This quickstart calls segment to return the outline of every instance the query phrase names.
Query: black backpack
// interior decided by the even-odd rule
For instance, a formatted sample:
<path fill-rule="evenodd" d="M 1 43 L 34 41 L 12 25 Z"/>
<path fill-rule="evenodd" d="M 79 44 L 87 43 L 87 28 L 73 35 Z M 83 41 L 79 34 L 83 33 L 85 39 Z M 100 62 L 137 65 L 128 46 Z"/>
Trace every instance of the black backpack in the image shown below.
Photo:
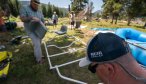
<path fill-rule="evenodd" d="M 6 22 L 5 24 L 6 28 L 8 31 L 12 31 L 12 30 L 16 29 L 17 25 L 17 23 L 15 22 Z"/>

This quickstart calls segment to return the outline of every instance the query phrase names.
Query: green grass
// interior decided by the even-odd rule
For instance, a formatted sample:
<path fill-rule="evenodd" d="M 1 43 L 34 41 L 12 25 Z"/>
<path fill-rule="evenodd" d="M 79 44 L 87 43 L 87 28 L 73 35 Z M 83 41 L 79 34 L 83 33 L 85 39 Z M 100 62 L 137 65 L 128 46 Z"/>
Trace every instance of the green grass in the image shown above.
<path fill-rule="evenodd" d="M 4 36 L 2 40 L 1 38 L 1 43 L 7 46 L 6 47 L 5 51 L 6 50 L 13 52 L 13 58 L 10 67 L 8 76 L 6 80 L 1 80 L 0 78 L 0 84 L 74 84 L 74 83 L 61 79 L 57 74 L 56 70 L 50 70 L 47 58 L 45 58 L 45 63 L 41 65 L 36 63 L 35 60 L 33 53 L 33 48 L 30 40 L 27 41 L 29 42 L 28 44 L 16 45 L 6 45 L 9 40 L 13 37 L 21 34 L 24 35 L 26 35 L 25 34 L 22 28 L 17 28 L 17 30 L 11 33 L 6 34 L 2 35 Z M 113 24 L 110 24 L 110 21 L 107 22 L 103 20 L 99 22 L 94 21 L 90 22 L 88 22 L 82 21 L 82 25 L 86 25 L 88 27 L 87 28 L 80 30 L 72 30 L 68 29 L 68 35 L 74 35 L 81 39 L 87 43 L 88 41 L 93 35 L 84 35 L 87 31 L 91 31 L 90 28 L 98 27 L 115 28 L 128 27 L 136 29 L 145 32 L 146 30 L 141 28 L 141 26 L 137 24 L 131 24 L 131 26 L 126 26 L 127 23 L 123 23 L 119 21 L 117 25 Z M 87 67 L 83 68 L 79 68 L 78 65 L 78 63 L 73 63 L 75 64 L 68 65 L 61 68 L 60 69 L 61 73 L 66 76 L 72 78 L 80 80 L 86 82 L 90 84 L 94 84 L 98 82 L 99 82 L 98 77 L 95 76 L 97 75 L 90 73 L 87 69 Z M 85 56 L 85 52 L 83 52 L 79 51 L 81 52 L 67 54 L 57 57 L 51 58 L 52 64 L 55 65 L 60 64 L 77 59 Z M 55 39 L 51 42 L 47 42 L 47 41 L 55 36 L 55 34 L 54 33 L 50 33 L 48 32 L 43 40 L 44 41 L 49 44 L 56 44 L 59 46 L 67 45 L 73 41 L 73 39 L 67 39 L 63 37 L 62 37 Z M 68 25 L 69 22 L 67 18 L 62 18 L 60 19 L 59 20 L 59 24 L 58 24 L 56 29 L 54 30 L 59 30 L 62 24 Z M 67 49 L 63 50 L 60 50 L 53 47 L 52 47 L 48 49 L 48 52 L 51 54 L 59 53 L 60 52 L 67 51 Z M 78 43 L 74 44 L 76 45 L 71 46 L 77 48 L 84 46 L 82 44 Z M 43 55 L 46 56 L 44 46 L 42 43 L 42 47 Z M 51 26 L 48 26 L 49 31 L 51 31 L 55 29 Z"/>

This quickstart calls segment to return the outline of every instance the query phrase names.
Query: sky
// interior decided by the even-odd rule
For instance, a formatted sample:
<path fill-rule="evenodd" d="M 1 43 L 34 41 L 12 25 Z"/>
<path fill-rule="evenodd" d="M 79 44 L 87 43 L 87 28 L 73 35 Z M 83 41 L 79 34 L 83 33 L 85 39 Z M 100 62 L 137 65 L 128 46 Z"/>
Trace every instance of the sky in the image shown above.
<path fill-rule="evenodd" d="M 40 0 L 41 3 L 49 4 L 47 3 L 49 2 L 54 5 L 60 7 L 68 8 L 68 5 L 72 2 L 69 0 Z M 101 7 L 103 4 L 102 0 L 88 0 L 90 1 L 94 2 L 93 3 L 94 8 L 93 11 L 94 12 L 98 10 L 101 10 Z M 31 1 L 29 0 L 19 0 L 22 1 Z"/>

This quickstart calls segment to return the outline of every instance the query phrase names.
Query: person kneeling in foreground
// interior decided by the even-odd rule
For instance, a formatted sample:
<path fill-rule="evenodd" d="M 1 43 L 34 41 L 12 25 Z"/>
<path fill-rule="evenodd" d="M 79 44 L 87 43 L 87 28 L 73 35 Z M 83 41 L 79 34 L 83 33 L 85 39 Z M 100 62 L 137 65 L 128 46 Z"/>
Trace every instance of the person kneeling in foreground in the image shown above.
<path fill-rule="evenodd" d="M 130 51 L 130 50 L 129 46 L 125 40 L 116 35 L 112 33 L 100 33 L 94 37 L 93 38 L 89 43 L 87 49 L 87 57 L 83 58 L 79 63 L 80 68 L 81 67 L 89 65 L 88 68 L 91 72 L 97 74 L 101 81 L 105 84 L 146 84 L 146 72 L 145 68 L 141 67 L 133 57 Z"/>

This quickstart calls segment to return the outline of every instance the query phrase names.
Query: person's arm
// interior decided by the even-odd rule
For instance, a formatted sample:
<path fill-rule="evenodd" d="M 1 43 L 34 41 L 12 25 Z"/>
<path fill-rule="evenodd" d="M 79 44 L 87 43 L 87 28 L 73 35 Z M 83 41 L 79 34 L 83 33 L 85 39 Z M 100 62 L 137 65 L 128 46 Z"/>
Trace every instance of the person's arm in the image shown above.
<path fill-rule="evenodd" d="M 41 20 L 44 24 L 45 23 L 44 16 L 41 10 L 40 12 L 41 16 Z"/>
<path fill-rule="evenodd" d="M 32 17 L 30 17 L 20 16 L 20 19 L 24 22 L 30 22 L 32 19 Z"/>
<path fill-rule="evenodd" d="M 20 19 L 24 22 L 36 21 L 40 21 L 40 19 L 36 17 L 30 16 L 28 16 L 27 11 L 25 7 L 24 7 L 20 9 Z"/>
<path fill-rule="evenodd" d="M 45 22 L 44 17 L 42 17 L 41 20 L 44 24 Z"/>
<path fill-rule="evenodd" d="M 25 7 L 22 7 L 20 10 L 20 19 L 24 22 L 28 22 L 32 20 L 32 17 L 28 16 L 27 17 L 27 12 Z"/>

